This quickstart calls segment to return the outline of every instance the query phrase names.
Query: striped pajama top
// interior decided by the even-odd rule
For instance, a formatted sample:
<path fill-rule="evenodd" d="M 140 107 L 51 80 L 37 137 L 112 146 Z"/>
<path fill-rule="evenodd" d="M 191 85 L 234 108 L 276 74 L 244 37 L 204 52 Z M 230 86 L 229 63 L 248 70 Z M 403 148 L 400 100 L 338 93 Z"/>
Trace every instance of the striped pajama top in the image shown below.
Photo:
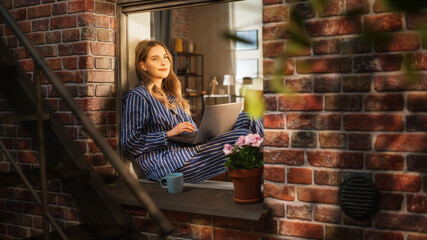
<path fill-rule="evenodd" d="M 123 149 L 133 154 L 137 163 L 142 167 L 146 178 L 159 181 L 162 177 L 182 167 L 186 161 L 193 157 L 200 148 L 198 145 L 181 147 L 180 143 L 172 141 L 168 141 L 166 133 L 181 122 L 189 122 L 193 124 L 197 131 L 197 127 L 192 118 L 182 108 L 178 106 L 172 111 L 152 96 L 144 86 L 138 86 L 127 93 L 123 100 L 123 119 L 121 133 L 121 145 Z M 172 96 L 168 96 L 171 103 L 176 99 Z M 180 115 L 176 117 L 174 114 Z"/>

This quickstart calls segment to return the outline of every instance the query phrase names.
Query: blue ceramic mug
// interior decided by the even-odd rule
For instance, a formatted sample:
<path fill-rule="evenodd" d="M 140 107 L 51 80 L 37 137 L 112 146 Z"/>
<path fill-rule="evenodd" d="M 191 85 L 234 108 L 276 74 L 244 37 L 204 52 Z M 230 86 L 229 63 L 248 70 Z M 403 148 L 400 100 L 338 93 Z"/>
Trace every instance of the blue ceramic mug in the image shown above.
<path fill-rule="evenodd" d="M 161 179 L 160 184 L 163 188 L 167 188 L 169 193 L 179 193 L 183 191 L 183 173 L 178 173 L 172 173 L 167 175 Z"/>

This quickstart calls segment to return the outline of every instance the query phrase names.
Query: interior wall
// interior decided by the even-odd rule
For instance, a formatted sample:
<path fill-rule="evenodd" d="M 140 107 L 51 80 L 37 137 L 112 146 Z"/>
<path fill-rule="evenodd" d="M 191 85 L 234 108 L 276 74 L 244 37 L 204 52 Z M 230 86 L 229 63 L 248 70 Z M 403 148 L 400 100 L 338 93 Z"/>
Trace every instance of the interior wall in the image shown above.
<path fill-rule="evenodd" d="M 213 77 L 216 77 L 220 87 L 222 84 L 224 75 L 229 74 L 234 75 L 234 58 L 231 46 L 231 42 L 223 37 L 223 33 L 226 31 L 230 31 L 230 12 L 231 6 L 228 2 L 227 4 L 218 4 L 200 7 L 191 8 L 191 38 L 198 47 L 198 53 L 204 54 L 204 82 L 205 89 L 208 93 L 210 92 L 209 84 Z"/>

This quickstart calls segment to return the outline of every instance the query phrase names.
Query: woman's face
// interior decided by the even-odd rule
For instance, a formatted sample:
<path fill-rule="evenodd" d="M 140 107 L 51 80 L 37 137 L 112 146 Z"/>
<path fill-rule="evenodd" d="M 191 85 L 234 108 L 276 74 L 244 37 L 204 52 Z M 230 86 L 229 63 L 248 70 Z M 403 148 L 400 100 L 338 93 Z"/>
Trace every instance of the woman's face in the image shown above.
<path fill-rule="evenodd" d="M 160 81 L 164 79 L 169 75 L 170 71 L 170 62 L 168 54 L 167 54 L 165 49 L 161 46 L 160 45 L 156 45 L 150 49 L 148 53 L 145 61 L 140 61 L 139 65 L 142 69 L 143 70 L 147 72 L 151 79 L 151 80 L 156 81 Z"/>

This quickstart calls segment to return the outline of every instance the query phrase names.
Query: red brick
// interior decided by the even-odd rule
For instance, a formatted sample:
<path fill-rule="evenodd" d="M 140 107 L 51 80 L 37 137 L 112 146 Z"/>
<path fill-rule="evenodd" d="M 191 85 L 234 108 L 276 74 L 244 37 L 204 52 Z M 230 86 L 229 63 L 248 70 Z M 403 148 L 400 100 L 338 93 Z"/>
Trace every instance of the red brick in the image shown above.
<path fill-rule="evenodd" d="M 106 113 L 104 112 L 88 112 L 87 115 L 89 119 L 90 120 L 91 120 L 93 124 L 106 124 L 107 122 L 106 117 Z"/>
<path fill-rule="evenodd" d="M 91 56 L 82 56 L 80 57 L 79 58 L 79 69 L 90 69 L 94 68 L 94 58 Z"/>
<path fill-rule="evenodd" d="M 104 16 L 96 15 L 95 18 L 95 27 L 104 28 L 109 28 L 110 18 L 108 16 Z"/>
<path fill-rule="evenodd" d="M 103 29 L 98 29 L 97 32 L 98 41 L 105 42 L 115 42 L 115 38 L 114 31 Z"/>
<path fill-rule="evenodd" d="M 341 173 L 340 171 L 320 170 L 314 170 L 314 180 L 315 184 L 320 185 L 325 185 L 338 186 L 341 182 Z"/>
<path fill-rule="evenodd" d="M 18 22 L 18 24 L 21 29 L 24 33 L 28 33 L 31 32 L 31 21 L 22 21 Z M 5 35 L 13 35 L 13 33 L 9 26 L 6 26 L 5 31 Z"/>
<path fill-rule="evenodd" d="M 403 240 L 403 233 L 399 232 L 387 232 L 369 229 L 365 231 L 365 240 Z"/>
<path fill-rule="evenodd" d="M 321 148 L 338 148 L 342 149 L 346 147 L 346 134 L 344 133 L 326 132 L 323 132 L 319 133 L 319 143 Z"/>
<path fill-rule="evenodd" d="M 68 11 L 69 13 L 84 12 L 94 12 L 94 1 L 92 0 L 78 0 L 76 1 L 72 1 L 68 2 Z"/>
<path fill-rule="evenodd" d="M 323 8 L 322 11 L 318 12 L 320 17 L 331 16 L 344 15 L 345 13 L 345 0 L 330 0 L 332 1 L 328 1 L 323 4 Z"/>
<path fill-rule="evenodd" d="M 307 77 L 298 77 L 294 78 L 288 77 L 285 80 L 285 86 L 287 90 L 292 92 L 293 93 L 311 93 L 312 91 L 312 82 L 311 78 Z"/>
<path fill-rule="evenodd" d="M 57 58 L 52 58 L 50 59 L 46 59 L 47 62 L 51 69 L 52 68 L 54 70 L 60 70 L 62 67 L 62 63 L 61 59 Z"/>
<path fill-rule="evenodd" d="M 263 52 L 263 57 L 266 58 L 274 58 L 278 57 L 283 53 L 285 44 L 284 41 L 266 41 L 265 43 L 264 41 L 262 46 Z"/>
<path fill-rule="evenodd" d="M 294 201 L 295 199 L 295 188 L 294 186 L 284 185 L 279 185 L 268 183 L 264 183 L 263 188 L 264 186 L 264 190 L 263 192 L 264 198 L 271 197 L 282 200 L 289 201 Z"/>
<path fill-rule="evenodd" d="M 364 96 L 364 102 L 365 110 L 368 111 L 394 111 L 403 110 L 404 104 L 403 94 L 369 94 Z"/>
<path fill-rule="evenodd" d="M 95 58 L 95 68 L 100 69 L 110 69 L 111 67 L 111 60 L 108 58 L 97 58 L 99 57 Z"/>
<path fill-rule="evenodd" d="M 407 197 L 407 209 L 409 212 L 426 213 L 427 213 L 427 196 L 419 195 L 408 194 Z"/>
<path fill-rule="evenodd" d="M 326 95 L 325 98 L 325 110 L 330 111 L 357 111 L 361 110 L 362 106 L 362 99 L 361 95 Z"/>
<path fill-rule="evenodd" d="M 269 198 L 265 198 L 267 199 L 264 199 L 264 207 L 270 209 L 271 211 L 272 216 L 284 217 L 285 215 L 285 209 L 283 201 L 279 201 L 274 199 Z"/>
<path fill-rule="evenodd" d="M 307 151 L 307 157 L 309 162 L 311 166 L 319 167 L 340 168 L 346 168 L 361 169 L 363 166 L 363 154 L 358 152 L 350 152 L 328 151 Z"/>
<path fill-rule="evenodd" d="M 317 136 L 316 132 L 293 132 L 291 138 L 291 146 L 294 147 L 316 147 L 317 145 Z"/>
<path fill-rule="evenodd" d="M 111 17 L 110 20 L 110 29 L 111 29 L 115 30 L 116 28 L 116 18 L 115 17 Z"/>
<path fill-rule="evenodd" d="M 23 9 L 11 10 L 9 12 L 16 21 L 25 20 L 27 15 L 27 11 L 26 11 L 27 9 L 25 8 L 21 8 Z"/>
<path fill-rule="evenodd" d="M 308 168 L 288 168 L 287 171 L 287 182 L 290 183 L 309 184 L 313 183 L 312 182 L 312 169 Z"/>
<path fill-rule="evenodd" d="M 52 4 L 52 15 L 61 15 L 66 14 L 67 10 L 67 3 L 63 2 L 62 3 Z"/>
<path fill-rule="evenodd" d="M 61 32 L 59 31 L 51 31 L 46 33 L 46 43 L 49 44 L 53 43 L 57 43 L 61 42 Z"/>
<path fill-rule="evenodd" d="M 342 87 L 344 92 L 369 92 L 371 87 L 372 78 L 371 75 L 352 75 L 350 76 L 343 76 L 342 81 Z"/>
<path fill-rule="evenodd" d="M 265 6 L 263 8 L 263 18 L 262 16 L 263 23 L 274 22 L 283 22 L 287 20 L 288 18 L 288 9 L 287 5 L 281 4 L 277 5 Z"/>
<path fill-rule="evenodd" d="M 94 88 L 93 84 L 87 84 L 89 85 L 82 86 L 78 86 L 78 96 L 81 97 L 91 97 L 95 96 L 94 92 Z"/>
<path fill-rule="evenodd" d="M 399 54 L 395 55 L 382 55 L 362 56 L 358 56 L 354 58 L 354 63 L 353 67 L 355 72 L 376 72 L 393 71 L 400 70 L 403 61 L 403 57 Z"/>
<path fill-rule="evenodd" d="M 286 115 L 287 129 L 315 130 L 336 130 L 340 129 L 341 121 L 341 114 L 309 114 L 291 113 L 287 113 Z"/>
<path fill-rule="evenodd" d="M 425 10 L 415 11 L 417 12 L 408 13 L 406 16 L 406 24 L 408 29 L 413 30 L 417 30 L 423 28 L 425 28 L 427 25 L 427 10 L 423 9 Z"/>
<path fill-rule="evenodd" d="M 88 111 L 92 110 L 93 111 L 97 111 L 101 110 L 101 106 L 100 99 L 94 98 L 89 98 L 85 99 L 75 99 L 77 103 L 78 104 L 80 105 L 83 111 Z M 60 109 L 63 110 L 68 110 L 68 107 L 65 106 L 65 103 L 61 102 L 60 105 L 61 103 Z"/>
<path fill-rule="evenodd" d="M 409 95 L 408 93 L 407 103 L 407 107 L 409 111 L 427 111 L 427 103 L 426 105 L 427 99 L 427 93 L 410 93 Z"/>
<path fill-rule="evenodd" d="M 344 129 L 350 131 L 403 131 L 403 116 L 396 114 L 347 114 L 343 116 Z"/>
<path fill-rule="evenodd" d="M 376 13 L 385 12 L 389 12 L 393 10 L 393 6 L 390 4 L 383 4 L 386 3 L 381 0 L 375 0 L 374 3 L 373 7 L 373 11 Z"/>
<path fill-rule="evenodd" d="M 287 213 L 287 218 L 290 219 L 308 220 L 312 220 L 313 211 L 311 205 L 308 205 L 304 204 L 306 205 L 287 205 L 286 211 Z"/>
<path fill-rule="evenodd" d="M 401 154 L 376 153 L 375 153 L 368 153 L 366 156 L 366 167 L 367 169 L 388 170 L 401 170 L 403 169 L 404 161 L 404 156 Z"/>
<path fill-rule="evenodd" d="M 306 19 L 313 18 L 315 15 L 315 10 L 314 10 L 312 5 L 308 2 L 305 2 L 297 3 L 301 1 L 295 1 L 293 2 L 297 2 L 295 6 L 293 6 L 293 10 L 292 11 L 299 14 L 301 18 Z M 291 1 L 286 1 L 289 2 Z"/>
<path fill-rule="evenodd" d="M 419 70 L 426 70 L 427 68 L 427 52 L 425 51 L 421 52 L 415 52 L 410 55 L 409 61 L 412 61 L 413 67 L 414 69 Z M 421 80 L 419 79 L 426 75 L 420 75 L 422 76 L 418 76 L 413 79 L 411 79 L 412 81 L 411 83 Z"/>
<path fill-rule="evenodd" d="M 33 32 L 42 31 L 47 31 L 49 28 L 49 19 L 43 19 L 39 20 L 33 20 L 31 24 L 32 26 L 32 30 Z M 45 32 L 46 36 L 48 36 L 50 32 Z"/>
<path fill-rule="evenodd" d="M 112 86 L 110 85 L 96 85 L 95 96 L 100 97 L 107 97 L 111 95 L 112 91 Z"/>
<path fill-rule="evenodd" d="M 106 111 L 107 110 L 115 111 L 117 106 L 116 103 L 116 98 L 112 97 L 110 98 L 102 98 L 101 101 L 102 110 Z"/>
<path fill-rule="evenodd" d="M 314 92 L 339 92 L 341 87 L 341 81 L 339 77 L 333 76 L 316 76 L 314 80 Z"/>
<path fill-rule="evenodd" d="M 17 157 L 18 162 L 21 163 L 33 163 L 33 164 L 37 163 L 37 153 L 29 151 L 19 151 Z"/>
<path fill-rule="evenodd" d="M 59 79 L 64 83 L 82 83 L 83 81 L 83 79 L 82 72 L 68 71 L 58 71 L 56 72 L 55 72 Z"/>
<path fill-rule="evenodd" d="M 277 72 L 278 71 L 286 75 L 292 75 L 294 72 L 295 67 L 294 64 L 294 60 L 292 59 L 288 59 L 285 61 L 278 60 L 274 61 L 269 59 L 263 59 L 263 68 L 264 74 L 276 74 Z M 268 81 L 273 81 L 277 79 L 272 79 Z M 279 65 L 275 62 L 282 63 Z M 280 69 L 278 68 L 281 67 Z"/>
<path fill-rule="evenodd" d="M 115 56 L 115 44 L 111 44 L 103 43 L 92 42 L 91 44 L 90 42 L 90 47 L 92 54 L 97 55 L 111 56 Z"/>
<path fill-rule="evenodd" d="M 58 48 L 59 50 L 59 56 L 80 55 L 85 55 L 89 53 L 88 44 L 89 43 L 83 42 L 79 42 L 77 43 L 59 44 Z"/>
<path fill-rule="evenodd" d="M 112 16 L 116 15 L 115 14 L 115 5 L 114 3 L 100 2 L 96 1 L 95 4 L 95 13 L 100 14 Z"/>
<path fill-rule="evenodd" d="M 264 162 L 266 163 L 277 164 L 298 165 L 302 165 L 304 162 L 304 151 L 299 150 L 279 149 L 264 149 Z"/>
<path fill-rule="evenodd" d="M 15 49 L 15 57 L 18 59 L 24 59 L 29 58 L 31 57 L 29 53 L 23 48 L 17 48 L 19 49 Z"/>
<path fill-rule="evenodd" d="M 423 155 L 412 155 L 412 154 L 407 156 L 407 168 L 409 171 L 426 172 L 427 172 L 427 156 Z"/>
<path fill-rule="evenodd" d="M 402 207 L 402 203 L 404 198 L 402 193 L 395 193 L 383 192 L 381 193 L 380 194 L 380 209 L 393 210 L 400 210 Z"/>
<path fill-rule="evenodd" d="M 95 15 L 94 15 L 90 13 L 82 13 L 78 15 L 78 26 L 81 27 L 89 26 L 90 27 L 95 27 L 96 25 L 96 19 Z"/>
<path fill-rule="evenodd" d="M 307 32 L 311 37 L 328 36 L 337 35 L 354 34 L 361 33 L 362 29 L 362 22 L 360 17 L 345 17 L 347 18 L 324 19 L 312 21 L 307 21 L 305 25 Z"/>
<path fill-rule="evenodd" d="M 87 71 L 86 74 L 86 81 L 89 82 L 97 82 L 104 83 L 109 82 L 114 83 L 114 72 L 112 71 Z"/>
<path fill-rule="evenodd" d="M 264 144 L 265 146 L 284 147 L 288 147 L 289 145 L 289 133 L 286 131 L 277 131 L 265 129 L 264 132 Z"/>
<path fill-rule="evenodd" d="M 288 94 L 278 95 L 279 110 L 282 111 L 318 111 L 322 110 L 323 106 L 323 102 L 322 97 L 321 95 L 302 95 Z"/>
<path fill-rule="evenodd" d="M 286 168 L 285 167 L 277 166 L 264 166 L 264 179 L 275 182 L 284 183 L 285 181 L 285 172 Z"/>
<path fill-rule="evenodd" d="M 391 39 L 379 39 L 375 41 L 374 42 L 374 49 L 378 52 L 404 51 L 411 51 L 419 49 L 419 48 L 421 44 L 421 37 L 416 33 L 398 33 L 400 34 L 395 34 L 390 36 Z"/>
<path fill-rule="evenodd" d="M 265 95 L 264 93 L 264 100 L 265 108 L 266 110 L 275 111 L 277 110 L 277 96 L 273 95 L 274 96 L 269 95 Z"/>
<path fill-rule="evenodd" d="M 347 8 L 347 12 L 352 12 L 365 13 L 369 13 L 370 9 L 370 7 L 369 0 L 347 0 L 346 2 Z"/>
<path fill-rule="evenodd" d="M 337 204 L 338 202 L 338 188 L 314 187 L 298 187 L 297 190 L 298 199 L 299 201 L 308 202 L 315 202 L 322 203 Z"/>
<path fill-rule="evenodd" d="M 280 23 L 276 23 L 265 25 L 263 25 L 263 41 L 272 40 L 284 39 L 290 37 L 287 35 L 289 35 L 286 30 L 288 26 L 284 23 L 282 22 L 278 22 Z"/>
<path fill-rule="evenodd" d="M 331 58 L 313 58 L 301 60 L 296 61 L 297 72 L 301 74 L 316 73 L 343 73 L 351 71 L 352 59 L 347 57 L 337 57 Z"/>
<path fill-rule="evenodd" d="M 394 91 L 415 90 L 427 90 L 427 75 L 415 75 L 415 78 L 409 79 L 407 75 L 401 74 L 386 74 L 382 75 L 376 75 L 374 78 L 374 83 L 376 91 Z"/>
<path fill-rule="evenodd" d="M 387 212 L 381 212 L 376 215 L 375 220 L 375 227 L 382 229 L 401 230 L 419 232 L 423 232 L 423 233 L 427 232 L 427 216 L 420 215 L 406 214 L 395 213 Z"/>
<path fill-rule="evenodd" d="M 27 139 L 14 139 L 14 143 L 15 149 L 27 150 L 30 149 L 30 141 Z"/>
<path fill-rule="evenodd" d="M 421 178 L 419 175 L 401 174 L 377 173 L 374 178 L 376 186 L 381 190 L 398 191 L 414 192 L 418 192 L 421 188 Z"/>
<path fill-rule="evenodd" d="M 363 234 L 361 229 L 352 228 L 337 226 L 332 226 L 328 225 L 324 227 L 326 232 L 325 235 L 325 239 L 334 239 L 338 240 L 339 239 L 354 240 L 358 240 L 362 239 Z"/>
<path fill-rule="evenodd" d="M 39 18 L 43 17 L 47 17 L 51 15 L 52 11 L 52 9 L 51 5 L 39 5 L 41 6 L 29 7 L 28 10 L 28 19 Z"/>
<path fill-rule="evenodd" d="M 379 134 L 375 142 L 375 149 L 379 151 L 388 151 L 409 152 L 427 152 L 427 134 Z"/>
<path fill-rule="evenodd" d="M 213 217 L 209 215 L 198 214 L 190 213 L 189 216 L 189 223 L 201 225 L 206 225 L 210 226 L 212 223 L 212 219 Z"/>
<path fill-rule="evenodd" d="M 369 40 L 365 38 L 355 37 L 357 38 L 344 38 L 342 41 L 342 48 L 343 52 L 347 54 L 356 53 L 367 53 L 371 52 L 371 40 Z"/>
<path fill-rule="evenodd" d="M 391 13 L 389 14 L 384 14 L 372 16 L 366 16 L 364 19 L 364 23 L 365 31 L 372 32 L 376 32 L 397 31 L 402 29 L 402 27 L 403 22 L 402 15 L 399 13 Z"/>
<path fill-rule="evenodd" d="M 259 236 L 255 233 L 251 232 L 247 232 L 231 230 L 218 228 L 214 228 L 214 240 L 226 240 L 230 239 L 237 240 L 258 240 L 259 238 Z"/>
<path fill-rule="evenodd" d="M 287 236 L 291 236 L 307 238 L 314 239 L 323 239 L 324 232 L 323 227 L 323 225 L 314 223 L 306 222 L 300 222 L 285 220 L 283 220 L 279 222 L 279 233 L 282 235 Z"/>
<path fill-rule="evenodd" d="M 59 16 L 61 17 L 56 17 L 52 18 L 50 24 L 50 28 L 51 30 L 56 29 L 69 28 L 78 26 L 77 25 L 77 20 L 75 16 Z"/>
<path fill-rule="evenodd" d="M 338 39 L 326 39 L 322 40 L 318 40 L 313 42 L 313 53 L 317 55 L 328 54 L 336 54 L 340 52 L 340 40 Z"/>
<path fill-rule="evenodd" d="M 222 227 L 226 228 L 239 229 L 248 231 L 252 229 L 252 221 L 250 220 L 234 218 L 224 217 L 214 216 L 213 219 L 213 226 L 216 227 Z"/>
<path fill-rule="evenodd" d="M 336 223 L 340 223 L 341 217 L 341 209 L 338 207 L 322 205 L 317 205 L 315 208 L 314 216 L 314 220 L 319 222 Z"/>
<path fill-rule="evenodd" d="M 63 64 L 65 69 L 77 69 L 77 57 L 67 57 L 63 58 Z"/>
<path fill-rule="evenodd" d="M 23 70 L 27 72 L 31 72 L 34 71 L 34 64 L 33 60 L 21 60 L 17 62 L 21 65 L 21 66 Z"/>
<path fill-rule="evenodd" d="M 268 128 L 283 129 L 285 126 L 285 120 L 283 114 L 271 113 L 272 114 L 266 113 L 265 113 L 263 117 L 263 120 L 264 128 Z"/>
<path fill-rule="evenodd" d="M 407 240 L 425 240 L 427 239 L 426 234 L 421 233 L 419 234 L 413 233 L 409 233 L 407 237 Z"/>
<path fill-rule="evenodd" d="M 72 42 L 79 41 L 80 39 L 80 30 L 78 29 L 65 29 L 67 30 L 62 30 L 62 41 L 65 42 Z"/>

